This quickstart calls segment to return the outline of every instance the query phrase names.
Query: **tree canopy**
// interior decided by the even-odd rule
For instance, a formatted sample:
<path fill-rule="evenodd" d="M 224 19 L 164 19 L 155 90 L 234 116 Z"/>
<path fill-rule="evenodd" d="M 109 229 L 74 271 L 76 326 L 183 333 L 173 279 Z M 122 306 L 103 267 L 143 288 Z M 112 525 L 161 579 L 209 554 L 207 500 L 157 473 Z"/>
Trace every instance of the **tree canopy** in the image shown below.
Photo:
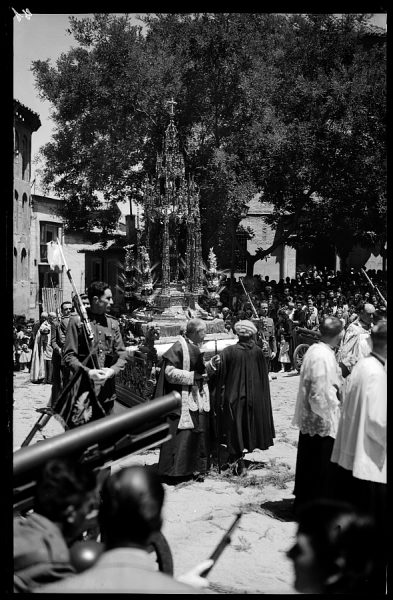
<path fill-rule="evenodd" d="M 144 18 L 144 27 L 132 25 L 128 16 L 101 14 L 85 19 L 70 18 L 70 31 L 79 45 L 61 56 L 54 67 L 47 61 L 34 61 L 33 68 L 39 93 L 52 103 L 56 130 L 52 141 L 43 147 L 44 183 L 52 186 L 64 200 L 63 216 L 70 229 L 102 227 L 104 237 L 114 230 L 117 217 L 115 202 L 132 198 L 143 202 L 143 175 L 153 173 L 168 119 L 166 101 L 173 96 L 177 103 L 176 120 L 188 170 L 199 186 L 204 250 L 214 245 L 219 257 L 227 255 L 245 205 L 257 193 L 274 207 L 269 222 L 279 233 L 273 247 L 259 249 L 254 256 L 247 255 L 249 269 L 283 241 L 297 247 L 314 243 L 324 233 L 344 257 L 354 244 L 383 244 L 386 236 L 386 35 L 369 27 L 369 15 L 284 15 L 249 13 L 152 14 Z"/>

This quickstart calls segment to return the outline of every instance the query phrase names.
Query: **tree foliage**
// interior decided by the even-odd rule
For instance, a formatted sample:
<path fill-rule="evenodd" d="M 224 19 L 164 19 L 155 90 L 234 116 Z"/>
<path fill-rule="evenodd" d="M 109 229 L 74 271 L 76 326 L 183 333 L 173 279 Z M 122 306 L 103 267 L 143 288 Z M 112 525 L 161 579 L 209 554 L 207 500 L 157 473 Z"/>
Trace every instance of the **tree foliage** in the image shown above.
<path fill-rule="evenodd" d="M 263 200 L 274 205 L 269 223 L 281 233 L 270 248 L 260 248 L 253 257 L 248 254 L 249 269 L 283 241 L 297 247 L 317 242 L 322 233 L 329 237 L 343 257 L 355 243 L 368 244 L 383 243 L 386 235 L 386 38 L 369 27 L 369 15 L 289 15 L 234 13 L 184 14 L 151 14 L 143 19 L 145 32 L 126 16 L 95 15 L 93 19 L 70 19 L 70 31 L 78 44 L 51 66 L 49 61 L 34 61 L 33 68 L 39 93 L 51 102 L 57 130 L 52 141 L 41 150 L 45 161 L 45 180 L 64 198 L 64 216 L 69 227 L 102 226 L 104 236 L 114 229 L 116 219 L 115 202 L 132 197 L 143 201 L 143 176 L 154 171 L 156 154 L 160 149 L 168 118 L 165 102 L 173 96 L 177 103 L 176 120 L 188 168 L 200 187 L 202 228 L 205 251 L 213 244 L 219 256 L 227 256 L 245 204 L 259 191 Z M 97 192 L 104 196 L 104 208 Z"/>

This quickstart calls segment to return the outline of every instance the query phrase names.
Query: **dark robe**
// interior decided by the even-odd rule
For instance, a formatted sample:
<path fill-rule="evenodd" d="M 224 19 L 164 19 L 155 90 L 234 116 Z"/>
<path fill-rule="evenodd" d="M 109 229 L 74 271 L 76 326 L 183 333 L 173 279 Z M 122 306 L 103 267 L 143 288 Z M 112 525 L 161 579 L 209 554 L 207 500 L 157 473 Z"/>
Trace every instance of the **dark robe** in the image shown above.
<path fill-rule="evenodd" d="M 159 475 L 169 477 L 183 477 L 207 472 L 209 468 L 209 453 L 208 446 L 209 424 L 209 412 L 190 411 L 191 418 L 195 429 L 178 430 L 178 426 L 182 409 L 178 408 L 167 416 L 166 421 L 169 425 L 169 432 L 173 437 L 161 446 L 158 468 Z M 183 351 L 180 343 L 176 342 L 172 347 L 163 354 L 163 361 L 154 397 L 158 397 L 176 390 L 181 394 L 182 390 L 182 385 L 169 383 L 165 376 L 165 369 L 169 364 L 178 369 L 183 369 Z M 187 342 L 190 354 L 190 370 L 201 374 L 205 372 L 203 356 L 198 347 Z"/>
<path fill-rule="evenodd" d="M 219 442 L 227 445 L 229 458 L 235 460 L 241 457 L 245 448 L 250 452 L 257 448 L 263 450 L 273 445 L 273 439 L 275 435 L 270 394 L 267 364 L 261 348 L 252 340 L 245 342 L 240 342 L 235 345 L 227 347 L 221 352 L 221 363 L 218 374 L 216 406 Z"/>

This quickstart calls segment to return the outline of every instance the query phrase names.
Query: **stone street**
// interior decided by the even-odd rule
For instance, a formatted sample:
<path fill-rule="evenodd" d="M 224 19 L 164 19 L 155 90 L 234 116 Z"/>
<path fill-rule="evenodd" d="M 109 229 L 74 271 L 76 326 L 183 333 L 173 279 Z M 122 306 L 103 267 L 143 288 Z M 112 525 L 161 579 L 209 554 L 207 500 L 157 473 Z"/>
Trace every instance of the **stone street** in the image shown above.
<path fill-rule="evenodd" d="M 243 516 L 232 537 L 232 541 L 208 576 L 213 590 L 223 593 L 295 593 L 292 588 L 293 575 L 291 564 L 285 554 L 293 543 L 296 527 L 291 511 L 298 430 L 291 425 L 299 379 L 297 375 L 287 377 L 277 373 L 277 378 L 270 383 L 276 435 L 274 446 L 265 451 L 255 451 L 247 455 L 250 465 L 246 475 L 238 477 L 212 470 L 203 483 L 187 482 L 174 487 L 165 485 L 166 495 L 163 532 L 169 543 L 174 557 L 175 575 L 180 575 L 208 557 L 239 510 L 243 510 Z M 28 373 L 16 373 L 14 379 L 14 448 L 18 448 L 39 416 L 33 409 L 46 406 L 50 394 L 50 385 L 30 383 Z M 152 449 L 123 459 L 112 467 L 116 469 L 127 464 L 156 464 L 158 460 L 158 449 Z M 55 419 L 51 419 L 43 433 L 46 438 L 62 433 L 63 429 Z M 39 432 L 32 443 L 44 436 Z"/>

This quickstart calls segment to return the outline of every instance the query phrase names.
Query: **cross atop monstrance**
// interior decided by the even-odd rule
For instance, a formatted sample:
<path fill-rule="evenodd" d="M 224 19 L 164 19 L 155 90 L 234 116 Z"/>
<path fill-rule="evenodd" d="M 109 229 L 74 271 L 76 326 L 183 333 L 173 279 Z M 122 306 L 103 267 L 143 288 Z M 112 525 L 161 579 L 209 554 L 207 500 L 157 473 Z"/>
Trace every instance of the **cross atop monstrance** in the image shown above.
<path fill-rule="evenodd" d="M 167 105 L 170 105 L 169 112 L 169 116 L 170 114 L 171 120 L 173 118 L 175 113 L 174 112 L 174 105 L 178 104 L 176 103 L 178 102 L 174 101 L 173 96 L 172 99 L 166 102 Z"/>

